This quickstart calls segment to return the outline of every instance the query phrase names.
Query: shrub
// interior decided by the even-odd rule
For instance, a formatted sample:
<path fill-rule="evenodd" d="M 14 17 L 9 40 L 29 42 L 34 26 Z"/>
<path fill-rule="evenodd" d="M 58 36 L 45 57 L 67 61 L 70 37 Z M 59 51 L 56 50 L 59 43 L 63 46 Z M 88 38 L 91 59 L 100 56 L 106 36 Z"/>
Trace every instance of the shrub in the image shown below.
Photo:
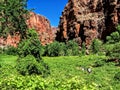
<path fill-rule="evenodd" d="M 26 39 L 22 40 L 18 46 L 18 53 L 19 57 L 17 66 L 17 70 L 23 75 L 39 74 L 43 75 L 41 76 L 45 76 L 49 73 L 49 69 L 47 65 L 48 64 L 45 64 L 42 60 L 41 56 L 43 51 L 42 46 L 40 42 L 37 34 L 35 30 L 31 29 L 27 31 L 27 35 Z"/>
<path fill-rule="evenodd" d="M 39 74 L 43 76 L 47 76 L 45 75 L 49 74 L 49 69 L 47 65 L 43 62 L 42 61 L 40 62 L 37 61 L 35 57 L 31 55 L 27 55 L 26 57 L 19 59 L 21 58 L 18 59 L 17 66 L 16 67 L 19 73 L 23 75 L 27 75 L 36 74 L 40 75 Z"/>
<path fill-rule="evenodd" d="M 119 66 L 120 64 L 120 55 L 119 57 L 120 49 L 120 25 L 119 25 L 115 28 L 118 29 L 114 32 L 109 35 L 111 36 L 107 36 L 107 44 L 105 44 L 106 55 L 109 56 L 109 59 L 114 59 L 119 60 Z"/>
<path fill-rule="evenodd" d="M 79 48 L 78 44 L 74 41 L 69 41 L 65 44 L 64 42 L 58 42 L 56 41 L 52 43 L 47 45 L 45 48 L 45 52 L 44 55 L 51 56 L 65 56 L 74 55 L 72 56 L 76 55 L 79 55 Z"/>
<path fill-rule="evenodd" d="M 111 35 L 106 37 L 107 43 L 112 44 L 113 44 L 120 41 L 120 26 L 119 24 L 116 28 L 116 31 L 110 34 Z"/>
<path fill-rule="evenodd" d="M 106 55 L 109 56 L 110 59 L 116 59 L 120 60 L 120 54 L 119 56 L 120 50 L 120 42 L 116 43 L 112 45 L 107 46 L 106 49 Z"/>
<path fill-rule="evenodd" d="M 38 76 L 24 76 L 26 77 L 20 76 L 11 76 L 13 77 L 8 76 L 10 77 L 6 79 L 2 79 L 2 81 L 0 81 L 0 85 L 2 90 L 97 90 L 99 85 L 98 84 L 93 82 L 89 83 L 87 83 L 87 81 L 81 78 L 76 77 L 78 76 L 74 77 L 73 77 L 69 79 L 70 78 L 63 80 L 55 79 L 51 78 L 48 80 L 49 79 L 44 79 Z"/>
<path fill-rule="evenodd" d="M 86 47 L 84 42 L 83 41 L 81 49 L 81 52 L 80 57 L 82 55 L 86 55 Z"/>
<path fill-rule="evenodd" d="M 5 50 L 4 48 L 4 53 L 10 55 L 17 55 L 18 51 L 17 53 L 17 48 L 16 48 L 12 46 L 8 46 Z"/>
<path fill-rule="evenodd" d="M 67 49 L 66 54 L 67 55 L 71 55 L 76 56 L 74 55 L 79 55 L 79 46 L 75 41 L 71 40 L 69 41 L 68 41 L 66 45 L 66 51 Z"/>
<path fill-rule="evenodd" d="M 22 40 L 18 46 L 18 55 L 21 57 L 25 57 L 30 54 L 31 55 L 33 55 L 36 59 L 41 60 L 42 50 L 42 46 L 38 38 L 38 36 L 35 30 L 28 30 L 27 34 L 27 38 L 23 40 Z"/>
<path fill-rule="evenodd" d="M 3 52 L 3 50 L 0 46 L 0 54 L 4 53 Z"/>
<path fill-rule="evenodd" d="M 16 75 L 17 73 L 16 69 L 14 69 L 16 68 L 11 65 L 5 64 L 1 64 L 0 67 L 0 78 L 4 78 L 11 75 Z"/>
<path fill-rule="evenodd" d="M 100 52 L 100 51 L 102 47 L 101 48 L 102 44 L 102 40 L 101 42 L 99 39 L 94 39 L 91 45 L 91 49 L 93 53 L 97 53 Z"/>
<path fill-rule="evenodd" d="M 120 72 L 119 72 L 115 74 L 114 79 L 120 81 Z"/>
<path fill-rule="evenodd" d="M 65 49 L 66 47 L 64 43 L 60 43 L 56 41 L 52 43 L 47 45 L 45 49 L 45 55 L 50 56 L 64 56 L 65 54 Z"/>
<path fill-rule="evenodd" d="M 95 62 L 93 66 L 96 67 L 100 67 L 104 65 L 105 63 L 105 61 L 101 60 L 99 60 Z"/>

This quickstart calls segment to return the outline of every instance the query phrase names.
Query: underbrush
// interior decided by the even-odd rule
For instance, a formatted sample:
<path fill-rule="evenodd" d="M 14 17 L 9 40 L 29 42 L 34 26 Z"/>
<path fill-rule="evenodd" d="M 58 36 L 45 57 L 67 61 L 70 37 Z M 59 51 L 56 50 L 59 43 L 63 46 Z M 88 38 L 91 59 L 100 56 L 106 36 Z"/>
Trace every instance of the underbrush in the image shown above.
<path fill-rule="evenodd" d="M 118 78 L 119 76 L 120 69 L 117 65 L 116 67 L 114 62 L 106 62 L 107 58 L 106 56 L 102 56 L 95 54 L 97 55 L 89 55 L 78 57 L 80 56 L 73 56 L 49 57 L 43 57 L 44 62 L 47 63 L 50 68 L 50 70 L 51 74 L 44 78 L 40 75 L 31 74 L 33 75 L 27 75 L 23 76 L 18 73 L 14 66 L 15 66 L 15 64 L 12 66 L 9 65 L 13 62 L 15 63 L 15 58 L 17 61 L 17 56 L 11 56 L 11 59 L 9 63 L 5 62 L 2 61 L 2 68 L 1 66 L 0 69 L 0 89 L 3 90 L 19 89 L 20 90 L 119 90 L 120 85 L 119 82 L 120 82 Z M 0 55 L 1 58 L 0 59 L 2 60 L 9 57 L 10 60 L 10 56 Z M 88 69 L 91 69 L 91 72 L 88 72 Z M 3 67 L 3 66 L 4 64 L 8 65 Z M 98 61 L 99 61 L 97 64 L 95 63 Z"/>

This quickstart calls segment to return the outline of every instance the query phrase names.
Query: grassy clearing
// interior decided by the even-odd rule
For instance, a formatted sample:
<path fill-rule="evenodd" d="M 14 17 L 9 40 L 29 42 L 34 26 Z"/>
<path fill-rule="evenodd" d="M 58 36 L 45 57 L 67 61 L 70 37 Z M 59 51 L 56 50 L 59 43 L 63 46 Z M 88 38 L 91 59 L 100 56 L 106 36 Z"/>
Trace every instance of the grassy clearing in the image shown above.
<path fill-rule="evenodd" d="M 65 79 L 69 79 L 75 76 L 79 77 L 85 80 L 86 82 L 86 83 L 90 84 L 94 83 L 99 86 L 102 90 L 110 89 L 111 87 L 113 88 L 115 87 L 110 85 L 113 84 L 114 84 L 114 75 L 118 72 L 120 71 L 120 67 L 115 66 L 115 63 L 113 62 L 106 62 L 107 58 L 106 56 L 90 55 L 88 56 L 84 56 L 80 57 L 78 56 L 62 57 L 44 57 L 44 61 L 49 64 L 51 72 L 51 74 L 50 78 Z M 90 74 L 87 70 L 87 68 L 91 68 L 92 72 Z M 117 82 L 116 87 L 120 87 L 120 84 L 118 83 Z M 85 70 L 82 70 L 82 68 L 85 68 Z M 97 64 L 98 66 L 95 65 Z M 97 62 L 99 63 L 96 63 Z"/>
<path fill-rule="evenodd" d="M 42 78 L 39 76 L 22 76 L 18 74 L 9 72 L 7 73 L 7 77 L 6 75 L 1 76 L 1 83 L 0 83 L 2 86 L 2 83 L 10 83 L 11 86 L 12 84 L 14 88 L 15 87 L 22 89 L 25 89 L 29 87 L 30 89 L 36 87 L 40 87 L 42 88 L 37 90 L 119 90 L 120 84 L 119 80 L 118 82 L 114 80 L 114 75 L 118 72 L 120 71 L 120 67 L 117 66 L 116 67 L 114 62 L 106 62 L 107 58 L 106 56 L 93 55 L 89 55 L 87 56 L 80 56 L 82 57 L 76 56 L 68 56 L 62 57 L 64 56 L 58 57 L 43 57 L 43 60 L 49 65 L 51 73 L 50 76 L 46 77 L 47 78 Z M 17 56 L 0 55 L 0 63 L 10 65 L 8 64 L 13 64 L 13 66 L 15 65 L 17 58 Z M 87 70 L 87 68 L 90 68 L 92 71 L 90 74 Z M 8 70 L 10 71 L 11 69 L 11 72 L 13 68 L 12 68 Z M 14 87 L 14 82 L 16 83 L 15 85 Z M 10 77 L 8 74 L 11 74 Z M 3 78 L 5 77 L 8 79 Z M 21 82 L 23 83 L 20 84 L 20 82 Z M 11 79 L 12 76 L 12 81 Z M 84 67 L 84 71 L 83 69 Z M 20 85 L 19 87 L 19 83 Z M 30 85 L 32 86 L 29 86 Z"/>
<path fill-rule="evenodd" d="M 16 61 L 18 57 L 17 56 L 13 56 L 9 55 L 0 54 L 0 64 L 2 65 L 6 65 L 4 64 L 15 66 L 16 65 Z"/>

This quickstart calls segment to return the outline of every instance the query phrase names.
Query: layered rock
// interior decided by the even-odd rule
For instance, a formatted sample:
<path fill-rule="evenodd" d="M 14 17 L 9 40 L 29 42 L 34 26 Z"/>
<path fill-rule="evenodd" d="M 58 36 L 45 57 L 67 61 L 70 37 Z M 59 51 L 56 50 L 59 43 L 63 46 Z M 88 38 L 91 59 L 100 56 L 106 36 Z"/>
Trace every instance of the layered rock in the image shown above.
<path fill-rule="evenodd" d="M 42 45 L 45 45 L 54 41 L 55 37 L 55 33 L 56 33 L 52 28 L 49 21 L 47 20 L 49 19 L 47 19 L 43 16 L 38 15 L 32 12 L 29 14 L 31 15 L 29 19 L 28 21 L 27 19 L 27 22 L 28 28 L 32 28 L 36 30 L 38 32 L 39 38 L 41 42 Z"/>
<path fill-rule="evenodd" d="M 69 0 L 63 12 L 62 11 L 62 16 L 60 17 L 59 30 L 57 33 L 57 35 L 56 39 L 59 41 L 67 41 L 73 39 L 74 39 L 81 45 L 82 42 L 85 42 L 87 47 L 88 46 L 89 46 L 94 38 L 100 38 L 104 40 L 106 39 L 104 38 L 112 32 L 115 31 L 115 28 L 118 23 L 120 23 L 120 1 L 118 0 Z"/>
<path fill-rule="evenodd" d="M 37 32 L 39 36 L 39 38 L 41 42 L 42 45 L 45 45 L 54 41 L 56 36 L 56 29 L 58 28 L 52 27 L 51 27 L 50 23 L 44 16 L 38 15 L 32 12 L 30 12 L 30 17 L 26 22 L 29 29 L 35 29 Z M 0 37 L 0 46 L 12 46 L 17 47 L 18 44 L 20 40 L 20 36 L 19 33 L 15 33 L 15 34 L 11 36 L 12 35 L 8 35 L 8 37 L 6 39 L 2 37 Z"/>
<path fill-rule="evenodd" d="M 20 37 L 19 33 L 13 33 L 15 34 L 11 36 L 10 33 L 7 37 L 7 38 L 0 37 L 0 47 L 3 48 L 7 46 L 10 46 L 17 47 L 17 46 L 20 41 Z"/>

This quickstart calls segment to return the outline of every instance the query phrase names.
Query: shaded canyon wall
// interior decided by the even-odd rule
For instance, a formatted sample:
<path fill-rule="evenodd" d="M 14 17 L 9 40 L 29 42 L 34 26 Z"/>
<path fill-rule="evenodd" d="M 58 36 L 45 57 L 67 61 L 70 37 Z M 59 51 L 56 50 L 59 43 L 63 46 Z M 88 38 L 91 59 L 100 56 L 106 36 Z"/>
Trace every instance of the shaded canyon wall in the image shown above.
<path fill-rule="evenodd" d="M 120 1 L 118 0 L 69 0 L 67 4 L 62 13 L 62 16 L 60 17 L 59 30 L 58 29 L 56 40 L 61 41 L 67 41 L 73 39 L 79 43 L 80 46 L 84 41 L 86 44 L 86 46 L 89 46 L 94 38 L 99 38 L 103 40 L 105 40 L 106 36 L 110 34 L 111 32 L 115 31 L 115 27 L 120 23 Z"/>

